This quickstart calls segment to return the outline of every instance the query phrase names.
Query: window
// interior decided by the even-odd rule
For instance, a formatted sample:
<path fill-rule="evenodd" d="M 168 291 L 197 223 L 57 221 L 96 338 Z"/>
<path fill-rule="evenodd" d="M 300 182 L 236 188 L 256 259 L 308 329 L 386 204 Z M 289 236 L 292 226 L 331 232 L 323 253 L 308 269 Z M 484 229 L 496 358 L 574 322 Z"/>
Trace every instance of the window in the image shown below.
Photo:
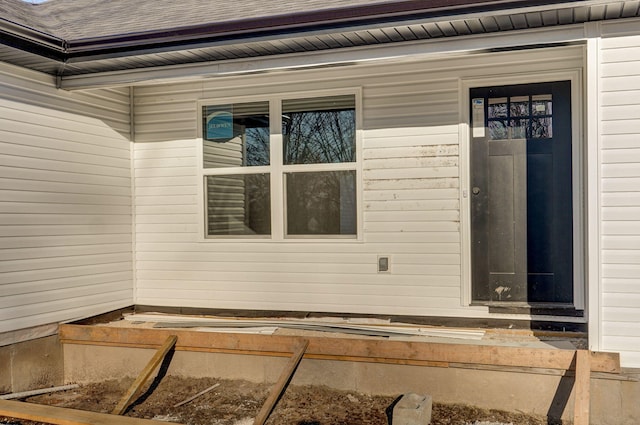
<path fill-rule="evenodd" d="M 205 208 L 205 236 L 210 237 L 231 237 L 284 239 L 305 238 L 356 238 L 358 233 L 358 178 L 356 97 L 353 93 L 330 96 L 280 98 L 268 101 L 215 104 L 202 104 L 202 167 Z"/>
<path fill-rule="evenodd" d="M 203 117 L 203 168 L 212 172 L 205 177 L 205 192 L 207 223 L 205 233 L 209 236 L 266 235 L 271 234 L 270 211 L 270 173 L 254 172 L 255 167 L 268 166 L 270 162 L 269 109 L 269 102 L 259 102 L 229 105 L 206 106 L 202 107 Z"/>
<path fill-rule="evenodd" d="M 490 140 L 518 139 L 548 139 L 553 137 L 552 114 L 552 94 L 543 94 L 539 95 L 517 96 L 498 98 L 488 98 L 488 123 Z"/>

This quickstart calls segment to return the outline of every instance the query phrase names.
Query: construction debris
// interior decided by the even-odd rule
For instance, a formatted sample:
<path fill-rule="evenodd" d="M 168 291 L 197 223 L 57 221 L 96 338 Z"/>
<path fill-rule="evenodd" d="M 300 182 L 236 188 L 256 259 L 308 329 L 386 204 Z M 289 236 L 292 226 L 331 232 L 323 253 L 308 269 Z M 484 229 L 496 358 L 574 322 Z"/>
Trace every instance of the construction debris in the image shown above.
<path fill-rule="evenodd" d="M 123 425 L 133 418 L 152 418 L 158 422 L 172 417 L 179 423 L 195 425 L 252 425 L 260 408 L 273 388 L 273 384 L 238 381 L 216 378 L 189 378 L 173 376 L 165 376 L 150 396 L 127 412 L 127 416 L 110 416 L 111 422 L 101 422 Z M 341 391 L 322 386 L 300 386 L 290 384 L 269 417 L 267 424 L 288 425 L 312 424 L 389 425 L 385 411 L 399 395 L 378 396 L 352 391 Z M 83 385 L 79 389 L 61 393 L 36 396 L 29 399 L 29 403 L 15 403 L 31 411 L 40 404 L 50 404 L 62 407 L 100 412 L 110 411 L 134 379 L 123 379 Z M 560 422 L 550 422 L 546 416 L 531 416 L 520 413 L 492 411 L 464 405 L 445 405 L 434 401 L 431 425 L 472 424 L 479 420 L 481 425 L 496 425 L 519 424 L 536 425 L 559 424 Z M 175 410 L 172 405 L 190 397 L 201 388 L 208 387 L 219 382 L 220 387 Z M 299 367 L 305 368 L 304 361 Z M 300 368 L 295 374 L 302 372 Z"/>
<path fill-rule="evenodd" d="M 148 313 L 150 314 L 136 314 L 125 316 L 125 320 L 136 323 L 152 323 L 154 328 L 189 328 L 210 329 L 217 332 L 250 333 L 273 334 L 278 328 L 311 331 L 339 333 L 367 336 L 387 337 L 392 339 L 402 337 L 434 337 L 470 340 L 481 340 L 485 334 L 483 330 L 459 329 L 440 329 L 404 324 L 398 324 L 392 325 L 388 320 L 368 320 L 364 321 L 349 319 L 339 320 L 321 319 L 304 319 L 300 320 L 280 319 L 245 319 L 210 317 L 201 317 Z"/>
<path fill-rule="evenodd" d="M 119 417 L 107 414 L 59 407 L 55 407 L 24 402 L 5 400 L 0 400 L 0 418 L 4 416 L 56 425 L 103 425 L 107 424 L 130 425 L 158 425 L 158 422 L 139 418 Z"/>
<path fill-rule="evenodd" d="M 77 384 L 71 384 L 67 385 L 47 388 L 33 390 L 22 392 L 0 395 L 0 400 L 5 400 L 20 399 L 37 395 L 45 394 L 53 392 L 69 390 L 78 388 L 80 386 Z"/>
<path fill-rule="evenodd" d="M 188 403 L 203 395 L 216 388 L 221 384 L 217 383 L 213 385 L 204 390 L 189 398 L 185 400 L 174 405 L 173 407 L 176 408 Z"/>
<path fill-rule="evenodd" d="M 421 395 L 413 393 L 408 393 L 403 395 L 393 409 L 393 414 L 392 425 L 428 425 L 431 423 L 432 409 L 432 397 L 429 395 Z"/>

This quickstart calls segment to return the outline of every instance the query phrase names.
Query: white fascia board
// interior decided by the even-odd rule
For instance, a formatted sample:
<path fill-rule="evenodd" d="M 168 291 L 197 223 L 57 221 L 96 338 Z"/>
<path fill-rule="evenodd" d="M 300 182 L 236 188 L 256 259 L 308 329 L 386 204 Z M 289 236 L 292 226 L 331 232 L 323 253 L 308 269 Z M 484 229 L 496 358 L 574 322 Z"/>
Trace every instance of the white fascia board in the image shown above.
<path fill-rule="evenodd" d="M 67 90 L 75 90 L 106 87 L 155 84 L 163 82 L 185 81 L 202 78 L 247 74 L 290 69 L 309 69 L 326 66 L 354 65 L 376 61 L 413 60 L 425 59 L 435 56 L 480 53 L 498 49 L 515 49 L 530 46 L 583 42 L 586 38 L 583 24 L 540 29 L 522 30 L 514 31 L 409 42 L 403 42 L 372 46 L 337 49 L 336 50 L 295 54 L 276 55 L 257 59 L 255 58 L 193 64 L 167 66 L 62 77 L 60 81 L 60 88 Z"/>
<path fill-rule="evenodd" d="M 598 36 L 608 37 L 615 36 L 621 37 L 622 36 L 632 36 L 640 34 L 640 18 L 626 18 L 628 19 L 621 20 L 603 21 L 590 23 L 590 25 L 599 28 Z"/>

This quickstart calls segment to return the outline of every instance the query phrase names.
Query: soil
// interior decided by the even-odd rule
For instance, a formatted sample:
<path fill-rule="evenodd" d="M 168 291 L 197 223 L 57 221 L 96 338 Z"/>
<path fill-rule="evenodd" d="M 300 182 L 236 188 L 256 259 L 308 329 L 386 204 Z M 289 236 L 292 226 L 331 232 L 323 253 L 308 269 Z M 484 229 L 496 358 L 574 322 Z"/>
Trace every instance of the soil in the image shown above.
<path fill-rule="evenodd" d="M 236 380 L 220 380 L 208 378 L 192 379 L 167 376 L 154 384 L 125 412 L 127 416 L 193 425 L 251 425 L 271 390 L 272 385 Z M 318 386 L 289 386 L 269 418 L 266 425 L 388 425 L 393 406 L 399 397 L 374 396 L 348 391 L 340 391 Z M 111 411 L 128 388 L 133 380 L 116 380 L 82 386 L 77 389 L 31 397 L 25 401 L 29 402 L 106 413 Z M 470 406 L 433 403 L 432 425 L 506 424 L 519 425 L 548 425 L 546 417 L 475 408 Z M 179 407 L 173 406 L 217 383 L 221 384 L 209 392 Z M 15 420 L 0 417 L 0 424 L 23 425 L 41 425 L 34 422 Z"/>

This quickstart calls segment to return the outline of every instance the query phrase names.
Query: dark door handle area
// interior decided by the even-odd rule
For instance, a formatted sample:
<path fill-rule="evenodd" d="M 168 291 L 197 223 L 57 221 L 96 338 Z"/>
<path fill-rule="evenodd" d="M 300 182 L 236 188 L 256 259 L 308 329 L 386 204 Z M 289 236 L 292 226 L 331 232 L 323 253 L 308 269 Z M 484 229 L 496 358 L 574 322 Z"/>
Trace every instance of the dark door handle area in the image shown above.
<path fill-rule="evenodd" d="M 478 187 L 473 187 L 472 190 L 473 195 L 478 195 L 480 192 L 480 188 Z"/>

